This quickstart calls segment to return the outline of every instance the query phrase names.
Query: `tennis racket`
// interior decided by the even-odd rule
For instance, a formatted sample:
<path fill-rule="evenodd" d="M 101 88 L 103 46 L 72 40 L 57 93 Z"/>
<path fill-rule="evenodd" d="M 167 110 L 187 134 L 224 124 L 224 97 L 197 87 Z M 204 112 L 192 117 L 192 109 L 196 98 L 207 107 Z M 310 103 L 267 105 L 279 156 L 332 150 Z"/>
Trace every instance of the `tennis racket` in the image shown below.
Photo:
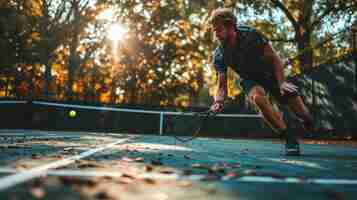
<path fill-rule="evenodd" d="M 208 118 L 215 116 L 216 113 L 210 110 L 207 110 L 207 111 L 191 113 L 183 113 L 180 115 L 171 116 L 169 120 L 170 128 L 169 132 L 170 131 L 173 137 L 178 141 L 184 143 L 188 142 L 198 137 L 200 133 L 201 129 L 204 125 Z"/>

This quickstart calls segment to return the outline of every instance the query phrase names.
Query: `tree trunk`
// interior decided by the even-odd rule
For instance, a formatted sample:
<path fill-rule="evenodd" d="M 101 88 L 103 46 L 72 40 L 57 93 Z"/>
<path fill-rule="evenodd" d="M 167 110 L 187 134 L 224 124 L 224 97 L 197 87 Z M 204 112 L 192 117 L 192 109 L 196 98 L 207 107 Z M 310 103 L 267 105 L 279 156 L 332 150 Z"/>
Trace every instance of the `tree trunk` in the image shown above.
<path fill-rule="evenodd" d="M 69 100 L 73 100 L 73 92 L 74 76 L 74 71 L 76 70 L 74 70 L 76 63 L 74 56 L 73 54 L 72 56 L 72 50 L 71 53 L 69 60 L 68 76 L 67 89 L 67 99 Z"/>
<path fill-rule="evenodd" d="M 298 53 L 298 58 L 300 66 L 303 72 L 307 70 L 312 69 L 313 65 L 313 50 L 311 44 L 311 32 L 308 30 L 304 30 L 306 31 L 302 31 L 295 36 L 297 36 L 296 41 L 297 41 Z M 301 29 L 305 29 L 303 28 L 301 27 Z"/>
<path fill-rule="evenodd" d="M 45 64 L 45 79 L 44 94 L 45 98 L 48 99 L 50 98 L 50 84 L 52 79 L 51 68 L 50 64 L 47 61 L 47 64 Z"/>
<path fill-rule="evenodd" d="M 355 67 L 355 98 L 357 101 L 357 20 L 355 20 L 354 24 L 352 26 L 352 31 L 351 29 L 352 33 L 351 32 L 352 36 L 352 41 L 351 39 L 352 45 L 351 45 L 352 47 L 352 51 Z"/>
<path fill-rule="evenodd" d="M 35 89 L 35 80 L 36 82 L 35 76 L 36 78 L 35 73 L 35 71 L 34 66 L 33 66 L 30 71 L 30 74 L 27 80 L 28 80 L 29 88 L 29 98 L 30 100 L 34 100 L 36 98 Z"/>
<path fill-rule="evenodd" d="M 110 102 L 111 104 L 115 104 L 116 102 L 116 85 L 117 79 L 114 75 L 111 86 L 109 87 L 111 88 L 110 95 Z"/>
<path fill-rule="evenodd" d="M 311 39 L 312 33 L 312 11 L 314 1 L 312 0 L 301 1 L 301 9 L 298 16 L 298 20 L 299 28 L 297 33 L 296 34 L 296 39 L 298 47 L 298 54 L 299 52 L 298 60 L 299 58 L 301 68 L 303 71 L 311 69 L 313 66 L 313 49 L 311 45 L 312 41 Z"/>
<path fill-rule="evenodd" d="M 47 50 L 47 45 L 49 44 L 45 44 L 44 46 L 45 50 L 41 52 L 41 63 L 45 66 L 44 79 L 44 87 L 43 96 L 45 99 L 49 99 L 50 97 L 50 84 L 52 79 L 52 75 L 51 73 L 52 69 L 49 56 L 49 50 Z"/>
<path fill-rule="evenodd" d="M 79 32 L 80 18 L 79 7 L 78 2 L 74 0 L 73 3 L 73 10 L 74 20 L 73 24 L 74 28 L 72 35 L 72 40 L 70 46 L 70 52 L 69 65 L 68 76 L 67 93 L 67 97 L 69 100 L 73 100 L 73 91 L 74 79 L 76 68 L 77 70 L 79 66 L 79 62 L 78 56 L 76 50 L 78 48 L 79 42 Z"/>

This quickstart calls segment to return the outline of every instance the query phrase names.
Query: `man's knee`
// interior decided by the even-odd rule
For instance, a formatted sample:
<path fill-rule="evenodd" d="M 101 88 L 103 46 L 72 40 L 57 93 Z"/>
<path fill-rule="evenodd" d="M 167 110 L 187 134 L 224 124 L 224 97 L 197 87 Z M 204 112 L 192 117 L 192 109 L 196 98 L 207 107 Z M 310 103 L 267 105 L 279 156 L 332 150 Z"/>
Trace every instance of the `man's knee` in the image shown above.
<path fill-rule="evenodd" d="M 257 86 L 253 88 L 250 92 L 248 96 L 249 99 L 248 99 L 250 103 L 254 105 L 258 105 L 258 106 L 262 104 L 263 102 L 267 100 L 266 93 L 263 87 Z"/>

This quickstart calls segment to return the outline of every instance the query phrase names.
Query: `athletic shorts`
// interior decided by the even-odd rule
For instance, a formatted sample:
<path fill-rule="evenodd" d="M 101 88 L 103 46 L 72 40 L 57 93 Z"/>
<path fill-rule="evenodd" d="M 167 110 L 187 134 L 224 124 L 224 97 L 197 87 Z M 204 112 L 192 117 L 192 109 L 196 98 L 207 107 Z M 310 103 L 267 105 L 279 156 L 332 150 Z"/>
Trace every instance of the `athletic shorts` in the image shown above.
<path fill-rule="evenodd" d="M 287 92 L 283 95 L 281 95 L 280 88 L 276 79 L 264 79 L 258 80 L 242 79 L 241 83 L 244 93 L 248 95 L 251 90 L 256 86 L 260 86 L 264 88 L 266 93 L 274 98 L 278 103 L 283 104 L 287 104 L 288 99 L 292 97 L 300 96 L 299 92 Z M 287 80 L 287 82 L 293 83 L 295 85 L 292 81 Z"/>

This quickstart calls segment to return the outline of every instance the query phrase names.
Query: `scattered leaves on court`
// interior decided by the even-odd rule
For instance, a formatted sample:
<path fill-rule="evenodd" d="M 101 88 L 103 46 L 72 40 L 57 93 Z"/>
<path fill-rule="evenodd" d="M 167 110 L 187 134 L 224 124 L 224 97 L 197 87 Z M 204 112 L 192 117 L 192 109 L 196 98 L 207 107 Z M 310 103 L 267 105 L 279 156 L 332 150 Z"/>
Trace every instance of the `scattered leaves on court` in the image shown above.
<path fill-rule="evenodd" d="M 222 180 L 230 180 L 238 178 L 242 176 L 241 174 L 234 172 L 230 172 L 228 173 L 223 176 L 222 175 Z"/>
<path fill-rule="evenodd" d="M 132 158 L 126 157 L 122 157 L 124 158 L 120 159 L 126 162 L 144 162 L 144 158 L 142 157 L 136 157 Z"/>
<path fill-rule="evenodd" d="M 43 199 L 46 195 L 46 194 L 45 190 L 41 187 L 32 187 L 30 190 L 30 194 L 34 197 L 38 199 Z"/>
<path fill-rule="evenodd" d="M 153 159 L 151 162 L 152 165 L 163 165 L 162 161 L 160 160 L 162 159 Z"/>

